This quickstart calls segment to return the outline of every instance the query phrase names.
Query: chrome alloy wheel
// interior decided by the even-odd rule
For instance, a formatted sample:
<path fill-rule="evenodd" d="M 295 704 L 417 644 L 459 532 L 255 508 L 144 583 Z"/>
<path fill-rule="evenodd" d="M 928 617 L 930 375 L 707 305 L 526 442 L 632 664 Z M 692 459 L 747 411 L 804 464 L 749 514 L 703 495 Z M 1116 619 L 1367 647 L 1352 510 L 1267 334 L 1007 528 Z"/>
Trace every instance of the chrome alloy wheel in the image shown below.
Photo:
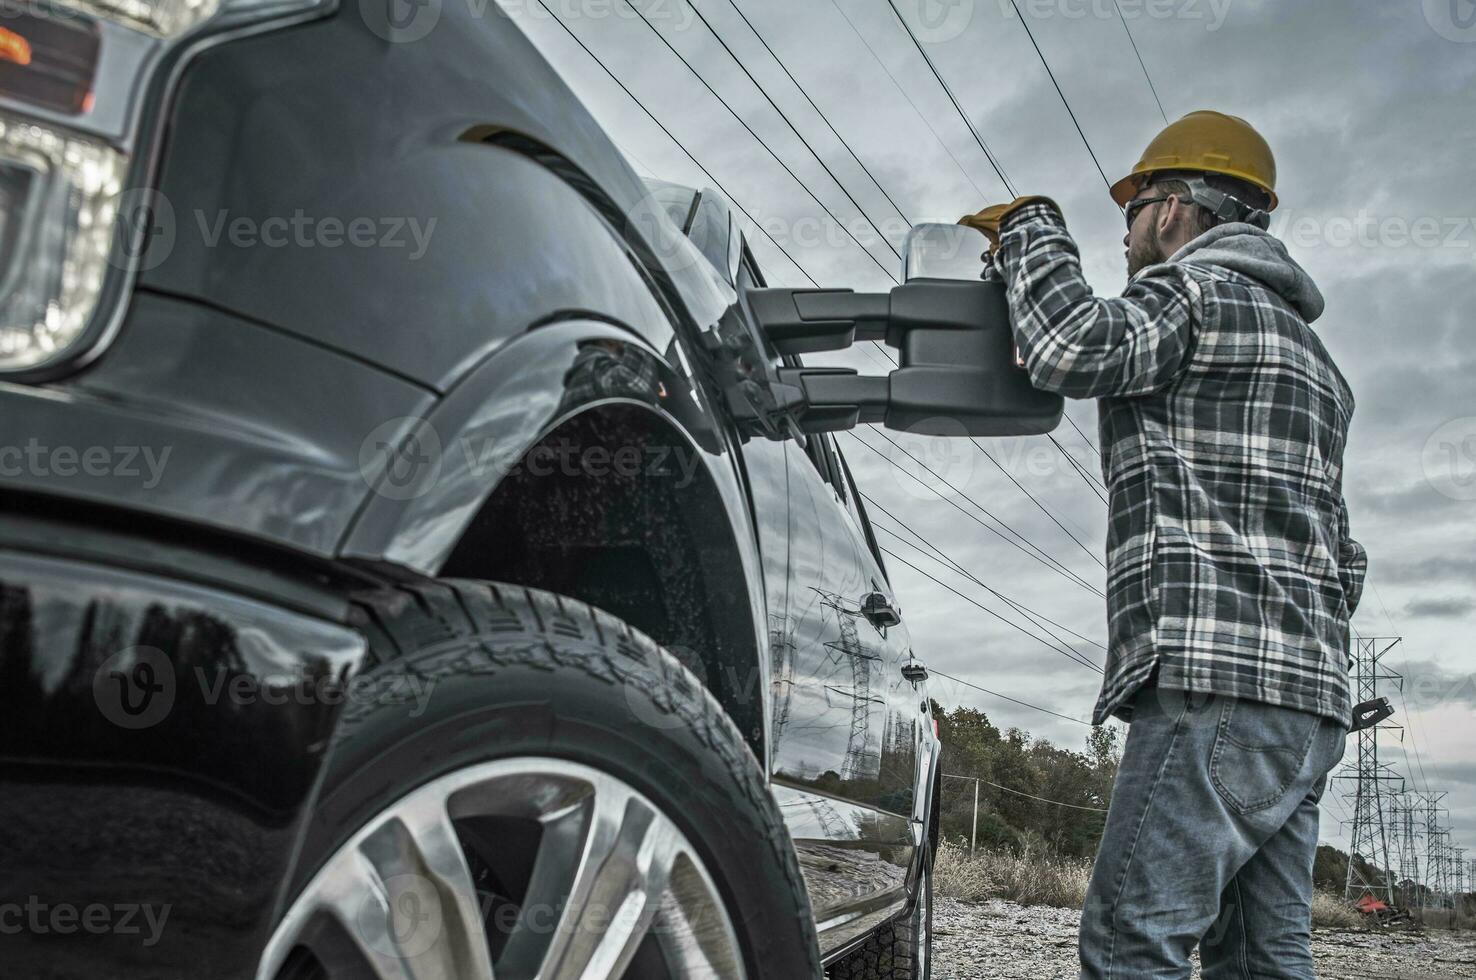
<path fill-rule="evenodd" d="M 444 776 L 412 792 L 376 815 L 327 860 L 289 909 L 266 948 L 256 980 L 275 980 L 280 976 L 330 978 L 367 976 L 383 980 L 591 980 L 745 977 L 742 954 L 730 916 L 702 860 L 683 833 L 639 791 L 615 777 L 585 765 L 552 758 L 517 758 L 479 764 Z"/>

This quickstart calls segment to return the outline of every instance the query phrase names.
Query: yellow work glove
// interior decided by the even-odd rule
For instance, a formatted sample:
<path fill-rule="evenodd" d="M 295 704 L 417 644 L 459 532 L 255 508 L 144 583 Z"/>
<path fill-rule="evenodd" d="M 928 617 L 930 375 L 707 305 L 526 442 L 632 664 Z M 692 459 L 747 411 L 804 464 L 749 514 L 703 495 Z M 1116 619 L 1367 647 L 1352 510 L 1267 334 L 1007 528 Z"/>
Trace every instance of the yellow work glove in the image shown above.
<path fill-rule="evenodd" d="M 987 207 L 971 215 L 965 215 L 958 220 L 958 224 L 974 228 L 982 232 L 990 240 L 991 252 L 999 246 L 999 230 L 1002 223 L 1010 214 L 1032 203 L 1044 202 L 1055 206 L 1055 202 L 1045 196 L 1033 195 L 1018 198 L 1007 204 L 998 204 Z"/>

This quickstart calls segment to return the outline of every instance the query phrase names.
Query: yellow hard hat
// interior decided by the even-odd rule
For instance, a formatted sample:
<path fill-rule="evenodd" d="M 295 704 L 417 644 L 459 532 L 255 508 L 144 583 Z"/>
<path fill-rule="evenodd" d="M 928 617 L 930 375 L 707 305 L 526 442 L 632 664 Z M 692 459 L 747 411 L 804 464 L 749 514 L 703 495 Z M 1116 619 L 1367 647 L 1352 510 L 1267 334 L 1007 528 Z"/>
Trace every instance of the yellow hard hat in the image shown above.
<path fill-rule="evenodd" d="M 1188 114 L 1164 128 L 1151 142 L 1130 174 L 1112 185 L 1111 194 L 1118 206 L 1125 206 L 1139 190 L 1146 175 L 1156 172 L 1181 170 L 1221 174 L 1243 180 L 1265 191 L 1270 197 L 1269 211 L 1277 206 L 1277 197 L 1274 189 L 1276 173 L 1275 161 L 1269 146 L 1261 135 L 1243 119 L 1208 110 L 1200 110 Z"/>

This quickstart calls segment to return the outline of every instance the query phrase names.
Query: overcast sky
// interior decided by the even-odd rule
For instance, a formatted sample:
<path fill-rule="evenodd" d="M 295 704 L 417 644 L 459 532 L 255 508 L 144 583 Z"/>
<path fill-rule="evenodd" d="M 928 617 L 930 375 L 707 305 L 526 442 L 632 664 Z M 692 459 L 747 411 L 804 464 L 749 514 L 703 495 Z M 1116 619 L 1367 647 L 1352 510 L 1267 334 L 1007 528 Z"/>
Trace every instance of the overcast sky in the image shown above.
<path fill-rule="evenodd" d="M 1404 740 L 1385 738 L 1381 757 L 1447 796 L 1455 843 L 1476 849 L 1476 592 L 1476 416 L 1476 346 L 1464 338 L 1476 300 L 1476 23 L 1473 0 L 1330 3 L 1242 0 L 1122 0 L 1122 10 L 1170 120 L 1202 107 L 1244 116 L 1266 136 L 1278 160 L 1281 206 L 1274 226 L 1324 290 L 1329 307 L 1316 326 L 1359 400 L 1345 466 L 1352 527 L 1371 555 L 1370 583 L 1353 625 L 1366 636 L 1404 636 L 1385 663 L 1408 676 Z M 909 222 L 944 221 L 1011 197 L 883 0 L 704 0 L 697 7 L 899 250 Z M 882 290 L 900 263 L 683 0 L 637 0 L 658 28 L 789 167 L 792 177 L 620 0 L 549 0 L 569 25 L 713 176 L 822 285 Z M 899 0 L 898 4 L 1017 191 L 1050 195 L 1062 205 L 1096 291 L 1115 296 L 1124 285 L 1122 219 L 1009 0 Z M 1018 2 L 1109 180 L 1125 174 L 1163 120 L 1111 0 Z M 1089 717 L 1100 679 L 892 560 L 890 569 L 918 655 L 937 669 L 1075 717 Z M 1106 507 L 1045 439 L 990 441 L 991 452 L 1051 513 L 1045 513 L 967 442 L 905 442 L 1020 534 L 1099 589 Z M 970 520 L 847 435 L 839 438 L 862 489 L 987 583 L 1100 643 L 1106 641 L 1103 600 Z M 711 180 L 532 0 L 504 0 L 642 173 L 699 186 Z M 981 707 L 994 719 L 1079 748 L 1086 729 L 934 678 L 938 700 Z M 747 234 L 773 285 L 805 285 L 806 279 L 762 233 Z M 883 543 L 989 608 L 1010 612 L 986 592 L 880 534 Z M 881 186 L 872 182 L 738 16 L 743 12 Z M 1097 455 L 1065 424 L 1059 441 L 1095 474 Z M 1324 808 L 1323 838 L 1346 845 L 1341 803 Z M 1095 443 L 1095 405 L 1070 403 L 1069 415 Z M 832 358 L 872 373 L 882 365 L 872 350 Z M 869 430 L 858 438 L 902 458 Z M 1101 663 L 1102 649 L 1077 641 L 1079 650 Z M 1086 543 L 1078 548 L 1052 517 Z"/>

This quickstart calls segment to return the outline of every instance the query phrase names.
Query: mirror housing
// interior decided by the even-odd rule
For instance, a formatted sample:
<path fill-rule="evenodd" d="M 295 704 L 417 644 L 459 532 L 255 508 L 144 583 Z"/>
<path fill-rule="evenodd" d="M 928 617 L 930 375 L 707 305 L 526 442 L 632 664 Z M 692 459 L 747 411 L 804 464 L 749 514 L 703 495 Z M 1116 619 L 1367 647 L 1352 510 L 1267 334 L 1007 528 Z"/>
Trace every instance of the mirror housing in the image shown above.
<path fill-rule="evenodd" d="M 750 310 L 775 348 L 784 355 L 846 348 L 858 341 L 883 341 L 899 350 L 900 367 L 884 377 L 862 377 L 850 368 L 780 368 L 780 381 L 801 390 L 805 406 L 796 419 L 801 431 L 823 431 L 850 428 L 862 422 L 883 422 L 887 427 L 930 435 L 1006 436 L 1048 433 L 1059 424 L 1065 406 L 1061 396 L 1033 388 L 1025 370 L 1018 367 L 1003 284 L 979 280 L 980 256 L 987 243 L 979 231 L 956 225 L 918 225 L 908 237 L 904 271 L 910 279 L 887 293 L 859 294 L 849 290 L 805 289 L 755 289 L 747 292 Z"/>

